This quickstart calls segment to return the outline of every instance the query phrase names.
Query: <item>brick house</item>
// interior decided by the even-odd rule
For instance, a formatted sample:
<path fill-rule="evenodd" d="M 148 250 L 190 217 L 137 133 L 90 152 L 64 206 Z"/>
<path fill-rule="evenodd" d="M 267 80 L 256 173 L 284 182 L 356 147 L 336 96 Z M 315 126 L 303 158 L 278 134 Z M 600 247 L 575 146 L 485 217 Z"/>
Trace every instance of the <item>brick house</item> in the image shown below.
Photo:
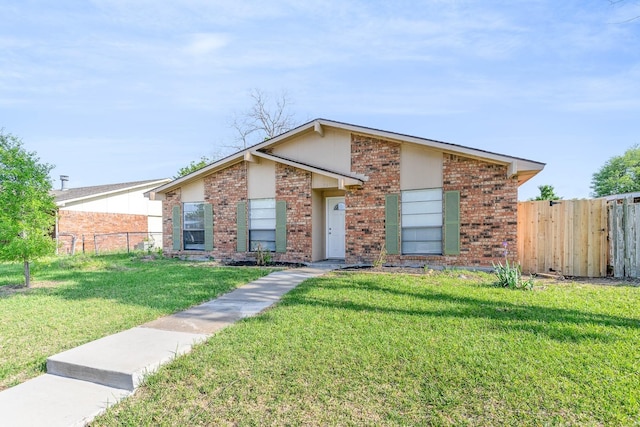
<path fill-rule="evenodd" d="M 162 207 L 160 201 L 151 201 L 144 196 L 145 192 L 158 186 L 170 182 L 170 178 L 75 188 L 67 188 L 68 177 L 63 175 L 61 179 L 62 187 L 51 192 L 58 207 L 54 237 L 58 244 L 58 253 L 70 253 L 77 251 L 112 251 L 145 246 L 152 239 L 157 247 L 162 247 Z"/>
<path fill-rule="evenodd" d="M 491 262 L 504 259 L 505 241 L 510 259 L 516 259 L 517 187 L 544 169 L 542 163 L 427 139 L 321 119 L 317 119 L 213 163 L 200 170 L 154 189 L 147 195 L 163 202 L 164 252 L 169 255 L 208 255 L 223 261 L 251 260 L 258 248 L 270 251 L 274 261 L 309 262 L 326 259 L 344 259 L 346 263 L 373 263 L 385 249 L 387 264 L 404 265 L 425 265 L 491 266 Z"/>

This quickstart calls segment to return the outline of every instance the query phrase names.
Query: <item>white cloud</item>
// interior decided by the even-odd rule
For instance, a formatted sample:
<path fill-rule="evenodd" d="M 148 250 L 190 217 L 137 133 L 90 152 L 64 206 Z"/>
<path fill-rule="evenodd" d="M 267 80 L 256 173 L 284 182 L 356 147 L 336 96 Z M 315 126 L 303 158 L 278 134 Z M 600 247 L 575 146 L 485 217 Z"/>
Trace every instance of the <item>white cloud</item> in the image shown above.
<path fill-rule="evenodd" d="M 189 41 L 185 49 L 188 54 L 196 56 L 205 56 L 219 50 L 228 45 L 228 36 L 224 34 L 208 33 L 198 33 L 190 36 Z"/>

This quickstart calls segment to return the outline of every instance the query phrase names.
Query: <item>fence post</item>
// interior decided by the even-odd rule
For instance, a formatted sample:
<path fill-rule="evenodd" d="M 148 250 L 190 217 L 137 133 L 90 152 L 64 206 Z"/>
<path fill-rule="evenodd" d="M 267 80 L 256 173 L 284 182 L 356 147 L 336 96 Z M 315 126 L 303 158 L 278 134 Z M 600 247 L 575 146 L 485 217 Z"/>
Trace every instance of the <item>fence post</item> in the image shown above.
<path fill-rule="evenodd" d="M 127 253 L 130 253 L 130 243 L 129 232 L 126 232 L 126 239 L 127 249 Z"/>
<path fill-rule="evenodd" d="M 95 233 L 94 236 L 94 246 L 95 254 L 98 255 L 98 251 L 97 238 Z"/>

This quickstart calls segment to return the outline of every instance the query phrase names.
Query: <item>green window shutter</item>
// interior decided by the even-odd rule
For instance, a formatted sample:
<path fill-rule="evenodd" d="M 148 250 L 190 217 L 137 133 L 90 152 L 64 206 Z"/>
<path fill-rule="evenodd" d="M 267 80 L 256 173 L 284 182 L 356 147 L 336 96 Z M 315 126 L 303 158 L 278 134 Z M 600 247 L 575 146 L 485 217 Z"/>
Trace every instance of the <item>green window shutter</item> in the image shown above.
<path fill-rule="evenodd" d="M 208 203 L 204 203 L 204 239 L 205 251 L 212 251 L 213 249 L 213 206 Z"/>
<path fill-rule="evenodd" d="M 444 255 L 458 255 L 460 252 L 460 191 L 446 191 L 444 194 L 444 249 L 443 251 Z"/>
<path fill-rule="evenodd" d="M 394 255 L 399 253 L 399 223 L 398 204 L 399 198 L 398 194 L 387 194 L 385 198 L 385 245 L 387 254 L 392 254 Z"/>
<path fill-rule="evenodd" d="M 282 253 L 286 252 L 287 241 L 286 230 L 286 201 L 277 201 L 276 204 L 276 252 Z"/>
<path fill-rule="evenodd" d="M 172 249 L 177 251 L 181 249 L 181 209 L 179 205 L 172 206 Z"/>
<path fill-rule="evenodd" d="M 237 223 L 236 221 L 237 229 L 237 252 L 247 252 L 247 217 L 246 202 L 238 202 L 237 207 Z"/>

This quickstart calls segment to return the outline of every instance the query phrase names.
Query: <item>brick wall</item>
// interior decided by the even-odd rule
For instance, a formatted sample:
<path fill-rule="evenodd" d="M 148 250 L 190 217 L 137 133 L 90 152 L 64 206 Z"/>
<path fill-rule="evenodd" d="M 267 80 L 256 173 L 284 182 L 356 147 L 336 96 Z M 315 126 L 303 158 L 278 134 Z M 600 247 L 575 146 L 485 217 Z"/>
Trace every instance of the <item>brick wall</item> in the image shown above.
<path fill-rule="evenodd" d="M 76 253 L 83 251 L 83 236 L 85 252 L 94 252 L 97 248 L 99 252 L 119 251 L 127 250 L 127 232 L 129 232 L 129 247 L 133 250 L 136 245 L 140 245 L 147 236 L 148 228 L 147 216 L 143 215 L 121 214 L 75 211 L 61 209 L 58 213 L 58 234 L 69 233 L 76 235 Z M 59 253 L 71 253 L 72 237 L 62 235 L 59 239 Z M 101 236 L 101 234 L 122 233 L 118 235 Z"/>
<path fill-rule="evenodd" d="M 287 253 L 274 253 L 274 259 L 279 261 L 296 262 L 310 262 L 312 253 L 312 173 L 290 166 L 276 163 L 276 201 L 286 201 L 287 209 Z"/>
<path fill-rule="evenodd" d="M 165 199 L 162 203 L 163 219 L 163 251 L 166 253 L 172 253 L 173 241 L 173 223 L 172 216 L 173 206 L 181 206 L 181 189 L 177 189 L 165 194 Z"/>
<path fill-rule="evenodd" d="M 507 166 L 497 165 L 445 153 L 443 167 L 443 191 L 460 190 L 461 252 L 459 256 L 445 259 L 445 263 L 470 266 L 490 266 L 492 262 L 504 261 L 505 248 L 503 242 L 507 243 L 508 259 L 517 260 L 517 178 L 507 178 Z"/>
<path fill-rule="evenodd" d="M 390 264 L 425 264 L 460 266 L 491 266 L 492 262 L 503 261 L 506 241 L 509 260 L 517 260 L 517 178 L 507 178 L 507 167 L 445 153 L 443 163 L 443 191 L 459 190 L 461 195 L 460 217 L 461 223 L 461 252 L 458 256 L 386 255 L 386 261 Z M 360 188 L 349 189 L 346 194 L 346 263 L 372 263 L 378 258 L 385 239 L 385 194 L 400 193 L 400 147 L 398 143 L 352 134 L 352 170 L 369 176 L 369 180 Z"/>
<path fill-rule="evenodd" d="M 461 252 L 458 256 L 387 255 L 386 261 L 390 264 L 424 264 L 460 266 L 491 266 L 491 262 L 503 261 L 506 241 L 509 260 L 517 260 L 517 179 L 507 178 L 507 167 L 449 154 L 443 154 L 443 191 L 459 190 L 461 197 L 460 213 L 461 217 Z M 379 256 L 385 242 L 385 194 L 400 194 L 400 143 L 354 134 L 351 137 L 351 171 L 369 176 L 369 180 L 360 188 L 348 188 L 345 195 L 346 209 L 345 224 L 346 238 L 345 257 L 347 263 L 373 263 Z M 238 202 L 247 200 L 247 164 L 239 163 L 204 178 L 205 201 L 212 203 L 214 208 L 214 257 L 225 261 L 252 258 L 252 253 L 236 252 L 236 211 Z M 276 200 L 287 201 L 287 253 L 272 255 L 275 261 L 311 261 L 312 247 L 312 174 L 294 167 L 276 164 Z M 171 207 L 180 202 L 180 190 L 168 194 L 163 204 L 165 243 L 165 251 L 171 253 Z"/>
<path fill-rule="evenodd" d="M 213 204 L 214 220 L 214 249 L 213 254 L 214 258 L 227 261 L 234 260 L 243 260 L 247 255 L 243 252 L 237 252 L 237 227 L 236 223 L 238 202 L 247 201 L 247 165 L 242 162 L 231 166 L 216 173 L 205 177 L 204 184 L 205 201 Z"/>
<path fill-rule="evenodd" d="M 351 141 L 351 167 L 353 172 L 360 173 L 368 176 L 369 180 L 360 188 L 350 188 L 345 194 L 346 214 L 345 218 L 346 238 L 345 259 L 346 263 L 373 262 L 379 255 L 385 240 L 385 195 L 391 193 L 400 193 L 400 144 L 388 141 L 352 134 Z"/>

